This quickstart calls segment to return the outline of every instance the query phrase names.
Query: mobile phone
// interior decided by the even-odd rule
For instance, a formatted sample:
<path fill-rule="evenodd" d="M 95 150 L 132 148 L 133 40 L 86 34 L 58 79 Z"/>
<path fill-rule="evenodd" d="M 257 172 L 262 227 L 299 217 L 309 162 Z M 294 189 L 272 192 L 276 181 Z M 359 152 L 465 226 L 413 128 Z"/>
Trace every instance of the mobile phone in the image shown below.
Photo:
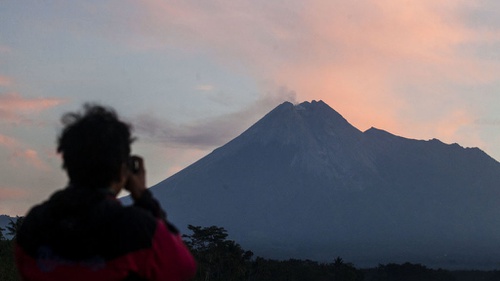
<path fill-rule="evenodd" d="M 139 159 L 138 159 L 135 157 L 132 156 L 128 158 L 128 160 L 127 164 L 130 171 L 135 174 L 139 172 L 140 165 L 139 163 Z"/>

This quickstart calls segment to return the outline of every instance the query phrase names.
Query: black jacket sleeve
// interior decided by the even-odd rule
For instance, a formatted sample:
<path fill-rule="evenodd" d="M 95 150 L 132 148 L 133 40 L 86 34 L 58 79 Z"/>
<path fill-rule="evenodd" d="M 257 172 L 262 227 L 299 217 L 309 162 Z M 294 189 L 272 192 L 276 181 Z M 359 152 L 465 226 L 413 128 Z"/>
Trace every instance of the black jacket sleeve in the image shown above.
<path fill-rule="evenodd" d="M 179 233 L 178 229 L 167 221 L 167 216 L 165 211 L 161 207 L 158 201 L 154 198 L 152 194 L 149 190 L 145 190 L 141 197 L 134 201 L 134 206 L 145 210 L 151 213 L 155 218 L 163 220 L 167 226 L 170 232 L 177 234 Z"/>

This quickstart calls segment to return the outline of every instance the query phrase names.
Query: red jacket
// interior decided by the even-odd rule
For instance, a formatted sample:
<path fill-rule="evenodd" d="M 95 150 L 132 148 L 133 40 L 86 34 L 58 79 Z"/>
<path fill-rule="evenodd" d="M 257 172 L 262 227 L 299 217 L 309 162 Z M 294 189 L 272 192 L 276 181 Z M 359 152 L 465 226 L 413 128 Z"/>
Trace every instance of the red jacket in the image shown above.
<path fill-rule="evenodd" d="M 164 213 L 148 191 L 133 206 L 123 207 L 120 202 L 103 190 L 94 190 L 87 188 L 69 187 L 56 193 L 46 202 L 33 208 L 26 217 L 16 237 L 16 261 L 18 269 L 23 280 L 83 280 L 87 281 L 114 280 L 190 280 L 196 273 L 195 261 L 184 244 L 177 230 L 165 220 Z"/>

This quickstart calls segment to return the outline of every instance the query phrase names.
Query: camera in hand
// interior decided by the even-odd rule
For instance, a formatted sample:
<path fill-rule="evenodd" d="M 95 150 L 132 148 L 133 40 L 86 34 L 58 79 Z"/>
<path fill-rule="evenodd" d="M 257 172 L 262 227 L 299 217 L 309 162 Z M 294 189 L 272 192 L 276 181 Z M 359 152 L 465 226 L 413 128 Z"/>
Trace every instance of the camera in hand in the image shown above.
<path fill-rule="evenodd" d="M 138 159 L 134 157 L 129 157 L 128 160 L 128 167 L 131 172 L 134 173 L 134 174 L 139 172 L 140 165 L 139 163 L 139 159 Z"/>

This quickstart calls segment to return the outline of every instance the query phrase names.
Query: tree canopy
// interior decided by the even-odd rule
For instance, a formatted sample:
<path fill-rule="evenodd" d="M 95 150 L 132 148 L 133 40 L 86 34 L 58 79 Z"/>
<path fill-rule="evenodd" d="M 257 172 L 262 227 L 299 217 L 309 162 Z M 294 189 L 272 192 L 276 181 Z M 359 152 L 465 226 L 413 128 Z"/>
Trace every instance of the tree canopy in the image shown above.
<path fill-rule="evenodd" d="M 6 240 L 6 239 L 3 233 L 5 230 L 4 228 L 0 227 L 0 241 Z"/>
<path fill-rule="evenodd" d="M 24 220 L 24 217 L 22 216 L 16 216 L 16 218 L 15 220 L 11 219 L 10 220 L 7 226 L 7 234 L 12 236 L 12 239 L 15 239 L 17 235 L 17 233 Z"/>
<path fill-rule="evenodd" d="M 198 272 L 195 280 L 242 280 L 248 273 L 248 263 L 253 255 L 251 251 L 244 251 L 239 244 L 231 240 L 227 240 L 228 234 L 224 228 L 215 226 L 204 227 L 189 225 L 188 229 L 192 231 L 192 234 L 183 236 L 187 245 L 198 262 Z"/>

